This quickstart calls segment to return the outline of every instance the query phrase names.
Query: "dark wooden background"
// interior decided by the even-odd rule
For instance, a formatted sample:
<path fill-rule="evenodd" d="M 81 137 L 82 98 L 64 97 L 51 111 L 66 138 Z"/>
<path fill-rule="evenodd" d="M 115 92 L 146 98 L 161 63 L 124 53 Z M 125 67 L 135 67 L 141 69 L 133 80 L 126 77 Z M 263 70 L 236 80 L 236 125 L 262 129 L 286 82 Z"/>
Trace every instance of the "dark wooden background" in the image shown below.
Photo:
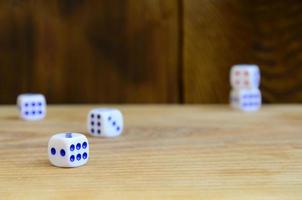
<path fill-rule="evenodd" d="M 87 0 L 54 0 L 50 1 L 30 0 L 0 0 L 0 103 L 15 103 L 17 94 L 24 92 L 40 92 L 46 94 L 49 103 L 219 103 L 227 103 L 230 88 L 228 75 L 231 65 L 238 63 L 255 63 L 260 65 L 262 74 L 262 82 L 261 89 L 266 103 L 284 102 L 302 102 L 302 1 L 296 0 L 287 1 L 281 0 L 272 1 L 258 0 L 239 0 L 211 1 L 205 0 Z"/>

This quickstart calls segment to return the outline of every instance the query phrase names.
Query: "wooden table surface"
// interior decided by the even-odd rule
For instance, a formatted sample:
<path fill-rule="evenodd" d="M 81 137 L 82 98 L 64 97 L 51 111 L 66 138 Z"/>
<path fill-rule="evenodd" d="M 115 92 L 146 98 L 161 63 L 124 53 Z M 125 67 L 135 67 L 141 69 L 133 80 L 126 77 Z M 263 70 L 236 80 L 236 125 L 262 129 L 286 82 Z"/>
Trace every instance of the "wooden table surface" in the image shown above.
<path fill-rule="evenodd" d="M 74 131 L 86 133 L 85 125 L 87 111 L 96 106 L 87 105 L 83 106 L 49 106 L 47 119 L 37 122 L 26 122 L 18 119 L 16 106 L 0 106 L 0 199 L 103 199 L 205 199 L 218 200 L 222 199 L 235 200 L 269 200 L 302 199 L 302 106 L 298 105 L 286 106 L 282 105 L 266 106 L 258 113 L 244 113 L 232 110 L 227 106 L 189 106 L 141 105 L 117 106 L 124 112 L 126 128 L 122 136 L 112 139 L 89 137 L 90 145 L 90 159 L 86 166 L 70 169 L 53 167 L 49 164 L 47 154 L 47 142 L 52 134 L 64 131 Z"/>

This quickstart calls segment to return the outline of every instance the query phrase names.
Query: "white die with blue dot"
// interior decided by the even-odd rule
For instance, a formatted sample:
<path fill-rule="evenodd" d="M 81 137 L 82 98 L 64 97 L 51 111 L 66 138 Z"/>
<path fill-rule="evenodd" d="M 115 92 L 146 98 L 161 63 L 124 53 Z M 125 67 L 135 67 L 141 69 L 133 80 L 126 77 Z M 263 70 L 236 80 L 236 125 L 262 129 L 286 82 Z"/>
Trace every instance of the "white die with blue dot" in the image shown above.
<path fill-rule="evenodd" d="M 27 93 L 29 94 L 22 94 L 18 96 L 17 101 L 17 105 L 19 109 L 19 117 L 25 120 L 39 120 L 43 119 L 46 115 L 46 100 L 43 94 L 33 94 Z"/>
<path fill-rule="evenodd" d="M 86 164 L 89 158 L 89 145 L 88 140 L 85 135 L 79 133 L 75 133 L 68 132 L 64 133 L 60 133 L 53 135 L 50 139 L 48 143 L 48 154 L 50 162 L 55 166 L 62 167 L 78 167 L 83 165 Z"/>
<path fill-rule="evenodd" d="M 88 113 L 87 122 L 87 128 L 89 133 L 94 136 L 113 137 L 115 137 L 121 135 L 124 126 L 123 117 L 122 113 L 117 109 L 107 108 L 95 108 L 97 109 L 93 109 Z"/>
<path fill-rule="evenodd" d="M 230 97 L 231 99 L 231 104 L 233 108 L 239 109 L 245 111 L 258 111 L 261 107 L 261 102 L 262 100 L 260 90 L 256 88 L 257 89 L 248 89 L 232 90 L 231 93 Z"/>

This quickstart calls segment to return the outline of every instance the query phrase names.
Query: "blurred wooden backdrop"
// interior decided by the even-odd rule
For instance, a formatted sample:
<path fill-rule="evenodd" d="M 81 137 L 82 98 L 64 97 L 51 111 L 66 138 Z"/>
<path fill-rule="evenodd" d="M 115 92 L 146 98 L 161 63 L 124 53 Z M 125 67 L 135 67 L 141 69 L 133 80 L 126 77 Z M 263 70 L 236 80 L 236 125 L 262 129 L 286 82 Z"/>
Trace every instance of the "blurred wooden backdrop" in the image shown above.
<path fill-rule="evenodd" d="M 14 103 L 18 94 L 24 92 L 40 92 L 46 94 L 49 103 L 144 103 L 224 103 L 228 101 L 229 86 L 228 77 L 230 66 L 237 63 L 255 63 L 260 65 L 262 73 L 262 90 L 265 102 L 302 102 L 302 1 L 229 0 L 220 1 L 198 0 L 88 0 L 54 0 L 50 1 L 30 0 L 0 0 L 0 103 Z"/>

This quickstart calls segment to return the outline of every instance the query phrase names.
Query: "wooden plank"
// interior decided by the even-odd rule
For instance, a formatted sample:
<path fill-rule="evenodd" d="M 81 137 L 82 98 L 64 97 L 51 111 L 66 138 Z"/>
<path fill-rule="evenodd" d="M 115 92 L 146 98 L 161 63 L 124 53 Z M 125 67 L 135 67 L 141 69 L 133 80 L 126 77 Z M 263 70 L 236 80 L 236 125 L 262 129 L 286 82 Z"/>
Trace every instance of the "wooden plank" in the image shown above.
<path fill-rule="evenodd" d="M 28 71 L 32 66 L 34 62 L 34 50 L 33 52 L 34 31 L 32 19 L 28 6 L 22 6 L 19 4 L 12 1 L 0 1 L 0 8 L 1 9 L 0 16 L 0 103 L 11 103 L 16 102 L 16 97 L 19 93 L 27 91 L 28 81 L 29 77 Z"/>
<path fill-rule="evenodd" d="M 184 95 L 185 103 L 215 103 L 228 101 L 229 88 L 228 75 L 231 65 L 239 63 L 255 63 L 260 65 L 262 73 L 262 90 L 265 102 L 302 102 L 302 92 L 301 88 L 302 78 L 302 71 L 300 66 L 302 62 L 301 40 L 299 36 L 301 31 L 299 25 L 302 21 L 301 14 L 302 6 L 302 2 L 298 1 L 290 4 L 284 1 L 252 1 L 215 1 L 193 0 L 184 2 Z"/>
<path fill-rule="evenodd" d="M 47 96 L 49 101 L 54 103 L 61 102 L 79 103 L 88 102 L 130 102 L 134 103 L 143 102 L 179 102 L 178 81 L 178 5 L 176 1 L 145 0 L 137 2 L 133 0 L 121 1 L 116 0 L 112 1 L 99 0 L 85 1 L 80 0 L 68 1 L 33 1 L 22 2 L 16 1 L 19 8 L 13 15 L 18 20 L 16 23 L 4 22 L 13 28 L 21 26 L 23 22 L 19 13 L 24 12 L 29 15 L 33 31 L 33 41 L 29 41 L 22 36 L 10 35 L 13 39 L 17 39 L 21 44 L 25 41 L 29 42 L 31 46 L 21 47 L 23 57 L 27 55 L 23 50 L 33 54 L 27 61 L 23 71 L 20 71 L 20 76 L 28 80 L 24 86 L 25 90 L 42 92 Z M 0 92 L 5 91 L 9 95 L 18 93 L 20 90 L 2 88 Z M 12 58 L 6 56 L 7 62 L 16 68 L 21 61 L 15 63 Z M 15 78 L 11 71 L 8 77 L 10 85 L 14 85 Z M 1 102 L 12 102 L 12 97 L 0 99 Z M 15 9 L 15 5 L 5 4 L 9 10 Z M 7 30 L 4 26 L 5 33 L 9 34 L 14 30 Z M 9 19 L 11 15 L 6 15 L 5 20 Z"/>
<path fill-rule="evenodd" d="M 47 118 L 43 121 L 33 122 L 25 122 L 18 119 L 15 107 L 0 107 L 0 155 L 1 159 L 0 172 L 0 194 L 2 199 L 130 199 L 221 199 L 228 200 L 271 199 L 282 200 L 286 199 L 299 200 L 302 194 L 302 139 L 301 130 L 302 106 L 266 106 L 260 112 L 247 114 L 242 112 L 236 112 L 224 106 L 122 106 L 118 107 L 123 111 L 126 122 L 125 132 L 118 138 L 112 139 L 89 137 L 91 153 L 89 162 L 80 168 L 70 169 L 57 168 L 50 165 L 47 156 L 47 141 L 53 133 L 64 131 L 75 131 L 86 133 L 85 125 L 86 115 L 93 106 L 49 106 Z"/>

